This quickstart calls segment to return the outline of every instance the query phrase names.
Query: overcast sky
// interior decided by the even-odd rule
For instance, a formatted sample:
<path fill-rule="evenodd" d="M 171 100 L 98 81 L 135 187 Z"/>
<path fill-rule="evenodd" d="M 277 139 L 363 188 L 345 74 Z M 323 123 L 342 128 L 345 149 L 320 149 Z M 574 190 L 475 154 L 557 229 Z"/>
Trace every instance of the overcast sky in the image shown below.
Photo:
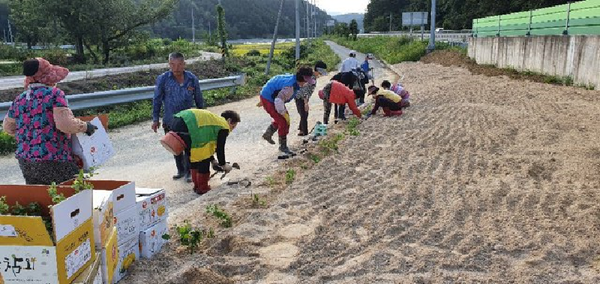
<path fill-rule="evenodd" d="M 317 6 L 324 10 L 329 14 L 332 15 L 344 14 L 349 13 L 364 13 L 370 0 L 317 0 Z"/>

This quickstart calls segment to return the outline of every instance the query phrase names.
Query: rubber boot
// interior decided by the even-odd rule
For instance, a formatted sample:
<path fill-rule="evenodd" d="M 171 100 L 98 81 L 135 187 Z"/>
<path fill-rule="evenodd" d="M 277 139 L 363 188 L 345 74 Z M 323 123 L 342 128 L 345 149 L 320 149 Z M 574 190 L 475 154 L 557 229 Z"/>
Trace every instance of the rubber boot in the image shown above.
<path fill-rule="evenodd" d="M 191 171 L 191 178 L 194 186 L 193 189 L 194 192 L 197 192 L 198 189 L 197 188 L 198 181 L 197 178 L 198 171 L 193 169 Z"/>
<path fill-rule="evenodd" d="M 394 111 L 391 111 L 391 116 L 401 116 L 403 114 L 402 110 L 398 110 Z"/>
<path fill-rule="evenodd" d="M 264 139 L 269 143 L 274 145 L 275 143 L 275 142 L 272 138 L 272 137 L 277 130 L 271 123 L 268 128 L 266 130 L 262 137 Z"/>
<path fill-rule="evenodd" d="M 172 176 L 173 180 L 177 180 L 183 178 L 185 175 L 186 177 L 185 164 L 185 156 L 184 154 L 180 154 L 180 155 L 174 157 L 176 164 L 177 170 L 177 174 Z"/>
<path fill-rule="evenodd" d="M 211 190 L 211 188 L 209 184 L 210 177 L 210 173 L 201 173 L 197 172 L 195 175 L 196 177 L 195 188 L 195 192 L 200 195 L 202 195 L 206 193 Z"/>
<path fill-rule="evenodd" d="M 288 148 L 287 143 L 287 137 L 285 136 L 280 136 L 279 139 L 279 149 L 281 152 L 286 154 L 290 156 L 295 156 L 296 154 Z"/>

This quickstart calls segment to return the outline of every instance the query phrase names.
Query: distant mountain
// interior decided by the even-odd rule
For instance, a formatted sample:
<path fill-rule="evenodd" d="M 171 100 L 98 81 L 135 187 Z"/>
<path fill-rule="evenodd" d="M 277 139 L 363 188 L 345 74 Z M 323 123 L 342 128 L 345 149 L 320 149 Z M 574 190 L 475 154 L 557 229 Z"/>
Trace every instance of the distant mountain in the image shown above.
<path fill-rule="evenodd" d="M 220 0 L 224 9 L 229 39 L 271 38 L 276 21 L 280 0 Z M 195 19 L 196 39 L 202 39 L 203 34 L 216 31 L 216 6 L 219 0 L 180 0 L 174 10 L 171 16 L 159 23 L 153 25 L 152 30 L 155 35 L 175 39 L 179 37 L 192 39 L 192 27 L 191 14 L 193 9 Z M 284 6 L 278 33 L 280 38 L 295 37 L 295 8 L 294 1 L 284 1 Z M 318 32 L 320 33 L 327 22 L 332 19 L 327 13 L 317 7 L 316 12 Z M 307 0 L 300 1 L 301 36 L 305 37 L 305 22 L 307 5 L 311 6 Z"/>
<path fill-rule="evenodd" d="M 363 26 L 364 14 L 356 13 L 352 13 L 350 14 L 344 14 L 340 15 L 332 16 L 333 19 L 339 22 L 347 23 L 349 24 L 353 19 L 357 21 L 359 29 L 363 31 Z"/>

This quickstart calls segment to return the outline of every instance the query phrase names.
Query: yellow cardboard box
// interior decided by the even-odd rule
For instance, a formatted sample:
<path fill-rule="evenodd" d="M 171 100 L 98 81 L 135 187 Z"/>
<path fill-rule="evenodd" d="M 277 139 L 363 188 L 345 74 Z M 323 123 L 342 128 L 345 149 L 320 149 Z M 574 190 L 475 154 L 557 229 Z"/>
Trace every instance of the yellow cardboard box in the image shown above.
<path fill-rule="evenodd" d="M 101 258 L 102 276 L 104 284 L 112 284 L 117 267 L 119 259 L 118 236 L 117 230 L 114 226 L 111 233 L 106 246 L 102 249 Z"/>
<path fill-rule="evenodd" d="M 95 244 L 96 248 L 100 250 L 105 247 L 114 226 L 113 196 L 112 191 L 98 190 L 93 190 L 93 204 L 94 212 L 93 210 L 94 228 Z"/>
<path fill-rule="evenodd" d="M 71 284 L 103 284 L 102 272 L 101 267 L 101 259 L 97 253 L 95 259 L 91 266 L 90 266 L 75 279 Z"/>
<path fill-rule="evenodd" d="M 0 196 L 6 196 L 7 205 L 22 204 L 39 203 L 45 216 L 50 216 L 53 224 L 52 238 L 49 234 L 41 217 L 29 216 L 0 216 L 0 259 L 5 260 L 1 265 L 0 272 L 5 283 L 18 283 L 69 284 L 91 264 L 95 256 L 92 217 L 92 193 L 89 189 L 76 194 L 71 187 L 59 187 L 58 192 L 69 198 L 47 209 L 53 203 L 47 191 L 48 186 L 26 186 L 0 185 Z"/>

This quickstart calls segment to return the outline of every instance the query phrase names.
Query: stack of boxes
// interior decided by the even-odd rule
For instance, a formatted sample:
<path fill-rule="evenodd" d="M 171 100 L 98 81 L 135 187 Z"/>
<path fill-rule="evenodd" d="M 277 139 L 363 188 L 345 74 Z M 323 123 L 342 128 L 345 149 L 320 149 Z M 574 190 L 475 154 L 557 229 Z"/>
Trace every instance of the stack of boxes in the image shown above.
<path fill-rule="evenodd" d="M 68 181 L 58 186 L 58 192 L 64 194 L 68 198 L 47 210 L 52 201 L 48 194 L 48 186 L 0 186 L 0 196 L 6 196 L 6 204 L 39 202 L 44 211 L 43 216 L 51 216 L 53 223 L 53 239 L 48 233 L 41 217 L 0 215 L 0 259 L 6 260 L 0 268 L 0 283 L 26 282 L 31 283 L 82 284 L 115 284 L 124 277 L 132 263 L 141 257 L 148 258 L 159 252 L 166 241 L 163 236 L 168 233 L 167 219 L 168 215 L 168 207 L 165 189 L 155 189 L 135 188 L 134 182 L 90 180 L 95 190 L 85 190 L 75 194 L 71 186 L 74 181 Z"/>
<path fill-rule="evenodd" d="M 0 185 L 0 196 L 6 196 L 6 204 L 13 206 L 17 204 L 26 205 L 34 202 L 39 204 L 43 215 L 46 220 L 52 222 L 52 231 L 50 235 L 42 217 L 36 216 L 20 216 L 4 215 L 0 216 L 0 257 L 3 261 L 0 270 L 0 283 L 42 283 L 63 284 L 74 283 L 77 277 L 83 274 L 96 261 L 96 254 L 94 248 L 94 233 L 92 215 L 92 190 L 85 190 L 76 194 L 72 188 L 63 186 L 57 187 L 57 193 L 62 194 L 67 198 L 55 205 L 48 193 L 48 186 L 26 186 Z M 51 209 L 47 207 L 53 205 Z"/>
<path fill-rule="evenodd" d="M 136 199 L 138 216 L 140 227 L 139 241 L 140 243 L 139 247 L 141 256 L 143 258 L 150 258 L 160 250 L 166 241 L 163 236 L 168 233 L 167 220 L 168 214 L 166 194 L 165 189 L 156 189 L 136 188 Z"/>

